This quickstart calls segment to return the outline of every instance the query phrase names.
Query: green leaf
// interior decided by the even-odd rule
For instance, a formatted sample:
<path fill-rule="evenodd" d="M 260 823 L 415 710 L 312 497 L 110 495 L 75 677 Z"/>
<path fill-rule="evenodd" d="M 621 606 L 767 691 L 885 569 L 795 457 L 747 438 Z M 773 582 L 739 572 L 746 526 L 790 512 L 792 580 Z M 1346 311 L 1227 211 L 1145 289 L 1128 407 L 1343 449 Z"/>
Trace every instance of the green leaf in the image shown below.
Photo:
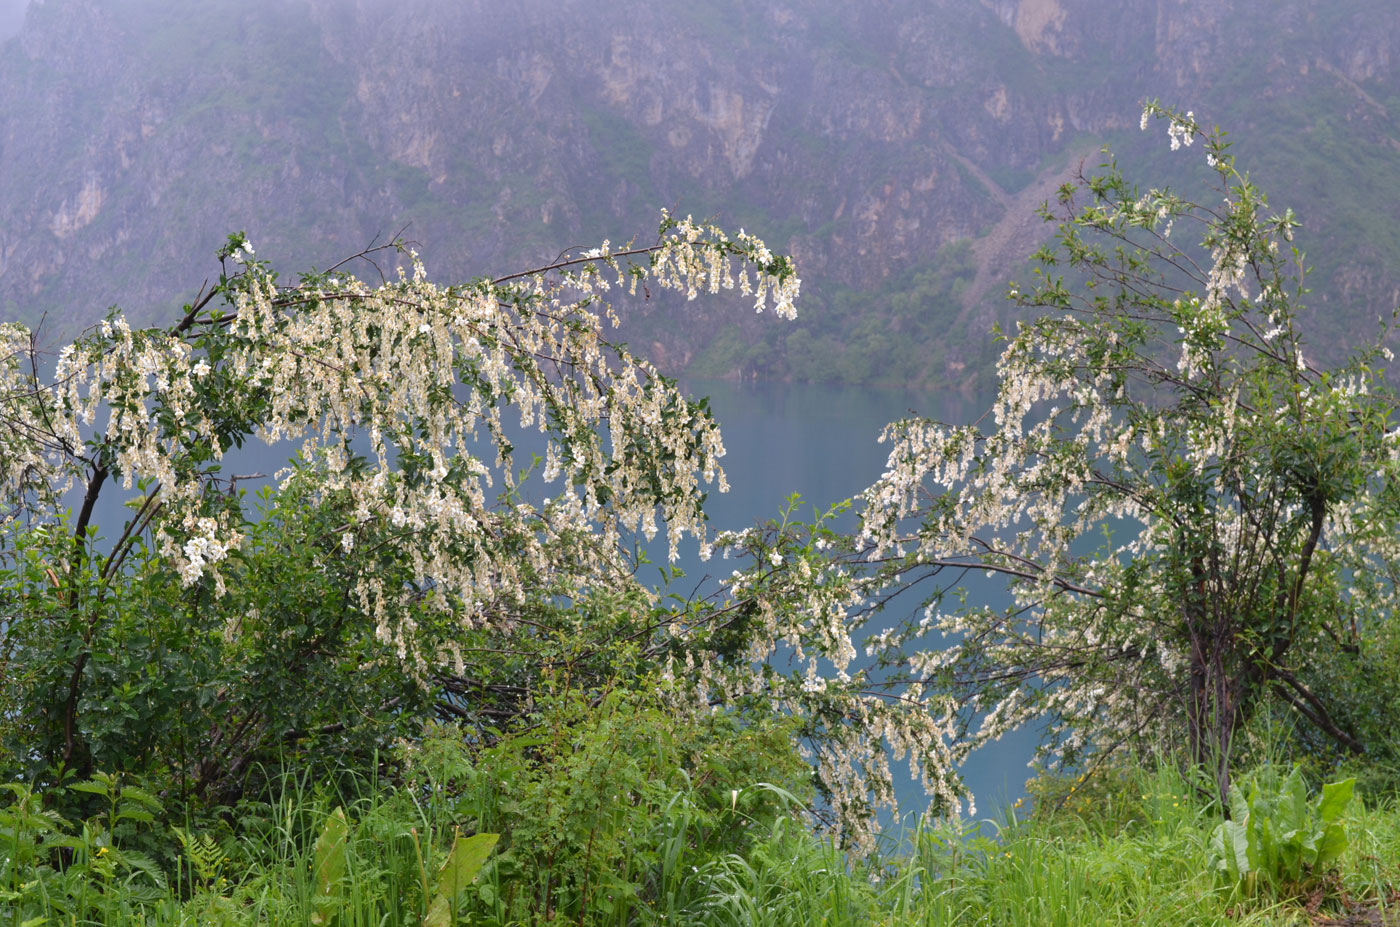
<path fill-rule="evenodd" d="M 1328 825 L 1333 824 L 1344 812 L 1353 797 L 1356 781 L 1354 777 L 1338 782 L 1324 785 L 1321 798 L 1318 807 L 1318 814 L 1323 824 Z"/>
<path fill-rule="evenodd" d="M 1295 765 L 1284 784 L 1279 804 L 1279 813 L 1277 819 L 1278 829 L 1285 834 L 1284 841 L 1288 841 L 1288 834 L 1297 831 L 1304 826 L 1307 816 L 1307 801 L 1306 788 L 1300 767 Z"/>
<path fill-rule="evenodd" d="M 160 891 L 166 891 L 168 886 L 164 872 L 156 862 L 148 855 L 132 851 L 123 851 L 121 855 L 121 862 L 132 870 L 144 873 Z"/>
<path fill-rule="evenodd" d="M 1329 868 L 1340 856 L 1347 846 L 1347 839 L 1342 824 L 1333 823 L 1327 827 L 1317 845 L 1317 852 L 1314 864 L 1315 869 L 1320 871 Z"/>
<path fill-rule="evenodd" d="M 159 799 L 149 792 L 136 786 L 124 786 L 121 791 L 121 797 L 123 801 L 134 801 L 141 804 L 151 811 L 160 811 L 162 807 Z"/>
<path fill-rule="evenodd" d="M 1252 808 L 1249 825 L 1249 844 L 1251 868 L 1257 871 L 1274 872 L 1277 864 L 1277 850 L 1268 818 L 1260 813 L 1262 809 Z"/>
<path fill-rule="evenodd" d="M 327 819 L 314 848 L 313 874 L 315 889 L 313 903 L 315 910 L 310 919 L 313 925 L 327 925 L 333 917 L 339 901 L 339 889 L 345 870 L 348 827 L 342 808 L 337 808 Z"/>
<path fill-rule="evenodd" d="M 469 838 L 456 837 L 451 851 L 439 871 L 435 894 L 422 921 L 423 927 L 451 927 L 451 903 L 458 893 L 476 878 L 499 839 L 499 834 L 485 833 L 475 835 Z"/>
<path fill-rule="evenodd" d="M 1301 843 L 1297 838 L 1297 831 L 1284 834 L 1278 846 L 1278 862 L 1275 871 L 1276 875 L 1281 873 L 1287 880 L 1296 882 L 1300 877 L 1303 859 Z"/>
<path fill-rule="evenodd" d="M 446 897 L 438 895 L 433 900 L 422 922 L 423 927 L 450 927 L 451 921 L 450 905 Z"/>
<path fill-rule="evenodd" d="M 1245 826 L 1237 821 L 1226 821 L 1221 825 L 1222 839 L 1222 849 L 1225 854 L 1230 874 L 1235 879 L 1241 878 L 1250 872 L 1251 867 L 1248 855 L 1248 834 Z"/>
<path fill-rule="evenodd" d="M 1220 824 L 1212 831 L 1208 845 L 1212 855 L 1212 868 L 1225 872 L 1233 878 L 1233 873 L 1230 869 L 1230 855 L 1226 848 L 1226 843 L 1224 835 L 1224 825 Z"/>
<path fill-rule="evenodd" d="M 436 894 L 451 899 L 476 878 L 499 839 L 499 834 L 483 833 L 467 838 L 459 836 L 455 839 L 451 852 L 439 871 Z"/>
<path fill-rule="evenodd" d="M 105 797 L 109 795 L 109 788 L 105 783 L 89 781 L 83 781 L 70 784 L 66 787 L 69 791 L 97 795 Z"/>
<path fill-rule="evenodd" d="M 1230 790 L 1228 801 L 1231 819 L 1242 824 L 1247 824 L 1250 812 L 1248 799 L 1243 788 L 1236 786 Z"/>

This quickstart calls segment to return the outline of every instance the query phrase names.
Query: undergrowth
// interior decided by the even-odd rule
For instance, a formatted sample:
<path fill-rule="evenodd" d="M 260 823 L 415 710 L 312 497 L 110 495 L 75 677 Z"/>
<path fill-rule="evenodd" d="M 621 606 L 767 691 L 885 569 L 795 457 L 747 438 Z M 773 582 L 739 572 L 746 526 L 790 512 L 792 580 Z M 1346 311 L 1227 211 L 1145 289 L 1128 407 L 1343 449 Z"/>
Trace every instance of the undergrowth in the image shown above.
<path fill-rule="evenodd" d="M 718 719 L 710 732 L 674 731 L 632 706 L 611 704 L 581 728 L 541 728 L 531 740 L 472 750 L 453 729 L 437 730 L 403 756 L 403 776 L 345 793 L 295 779 L 283 780 L 276 795 L 187 826 L 162 826 L 157 797 L 113 776 L 73 786 L 93 800 L 90 817 L 76 823 L 45 809 L 41 795 L 12 784 L 0 820 L 0 924 L 209 925 L 516 925 L 554 923 L 602 925 L 1083 925 L 1322 924 L 1360 910 L 1369 918 L 1386 909 L 1400 877 L 1400 808 L 1357 795 L 1340 818 L 1347 840 L 1335 866 L 1285 886 L 1262 881 L 1249 892 L 1223 872 L 1211 840 L 1223 817 L 1210 791 L 1170 764 L 1104 769 L 1076 778 L 1041 776 L 1032 782 L 1030 797 L 999 819 L 913 827 L 875 858 L 855 861 L 811 830 L 795 767 L 783 769 L 786 785 L 757 778 L 785 731 L 740 730 Z M 1285 772 L 1267 765 L 1244 777 L 1246 782 L 1284 782 Z M 685 756 L 674 749 L 703 742 L 705 749 Z"/>

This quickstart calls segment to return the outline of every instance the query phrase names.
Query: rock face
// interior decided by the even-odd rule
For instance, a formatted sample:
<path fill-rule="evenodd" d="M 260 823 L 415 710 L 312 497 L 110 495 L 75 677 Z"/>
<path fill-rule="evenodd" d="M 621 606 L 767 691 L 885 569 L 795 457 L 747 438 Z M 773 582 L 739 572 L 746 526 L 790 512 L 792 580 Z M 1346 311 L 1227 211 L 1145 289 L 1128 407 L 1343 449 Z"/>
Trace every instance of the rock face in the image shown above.
<path fill-rule="evenodd" d="M 218 269 L 210 257 L 228 232 L 241 229 L 284 267 L 324 266 L 406 225 L 436 276 L 471 276 L 551 257 L 565 247 L 648 234 L 662 206 L 754 230 L 801 260 L 806 305 L 797 327 L 755 323 L 744 309 L 701 319 L 680 306 L 642 304 L 624 333 L 675 371 L 968 386 L 991 355 L 986 332 L 1001 290 L 1045 232 L 1032 209 L 1109 141 L 1142 176 L 1188 186 L 1205 178 L 1193 155 L 1167 160 L 1162 137 L 1139 138 L 1136 120 L 1145 97 L 1178 103 L 1234 131 L 1259 183 L 1303 215 L 1313 248 L 1320 343 L 1347 344 L 1400 298 L 1400 152 L 1399 9 L 1381 0 L 1353 0 L 1344 12 L 1320 0 L 814 0 L 586 3 L 581 0 L 280 0 L 276 3 L 161 0 L 33 0 L 19 34 L 0 45 L 0 317 L 47 320 L 55 336 L 92 322 L 115 303 L 143 321 L 160 318 Z"/>

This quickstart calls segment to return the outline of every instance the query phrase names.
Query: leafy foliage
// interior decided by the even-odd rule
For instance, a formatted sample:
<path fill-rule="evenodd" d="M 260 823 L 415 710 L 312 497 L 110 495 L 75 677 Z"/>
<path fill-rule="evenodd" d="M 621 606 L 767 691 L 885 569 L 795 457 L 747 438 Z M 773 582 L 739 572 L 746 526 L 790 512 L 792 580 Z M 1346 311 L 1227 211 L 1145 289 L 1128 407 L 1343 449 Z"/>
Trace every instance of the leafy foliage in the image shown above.
<path fill-rule="evenodd" d="M 1340 821 L 1352 784 L 1334 784 L 1310 812 L 1297 770 L 1278 790 L 1230 788 L 1237 738 L 1261 707 L 1277 701 L 1341 747 L 1360 752 L 1378 724 L 1330 702 L 1358 682 L 1340 664 L 1375 665 L 1396 600 L 1400 436 L 1373 350 L 1336 372 L 1309 364 L 1300 331 L 1301 255 L 1281 255 L 1294 230 L 1235 167 L 1222 138 L 1157 105 L 1175 150 L 1202 140 L 1226 204 L 1215 208 L 1126 183 L 1113 164 L 1061 192 L 1060 243 L 1039 256 L 1046 272 L 1020 303 L 1038 310 L 1007 343 L 991 429 L 912 419 L 889 426 L 889 470 L 861 499 L 857 533 L 836 530 L 845 502 L 806 524 L 791 506 L 778 524 L 710 539 L 704 530 L 705 487 L 723 488 L 723 444 L 707 406 L 604 337 L 610 291 L 658 285 L 691 295 L 733 287 L 789 316 L 798 285 L 791 264 L 756 240 L 664 216 L 657 245 L 569 254 L 547 268 L 441 288 L 415 259 L 377 287 L 336 269 L 284 289 L 242 235 L 229 238 L 219 284 L 168 329 L 134 330 L 117 314 L 61 352 L 47 381 L 32 335 L 0 325 L 0 604 L 5 610 L 0 725 L 15 802 L 6 812 L 5 900 L 23 914 L 108 920 L 183 911 L 160 860 L 175 860 L 179 887 L 209 923 L 265 911 L 273 921 L 454 923 L 814 920 L 868 914 L 872 898 L 848 887 L 791 892 L 792 852 L 833 860 L 792 834 L 812 770 L 793 753 L 794 736 L 812 750 L 821 805 L 845 846 L 873 855 L 875 811 L 895 804 L 889 756 L 907 759 L 933 795 L 930 817 L 959 809 L 958 759 L 1013 726 L 1045 720 L 1061 760 L 1101 762 L 1119 748 L 1178 743 L 1235 815 L 1216 832 L 1214 865 L 1235 881 L 1299 882 L 1346 852 Z M 745 562 L 713 594 L 661 601 L 637 582 L 630 542 L 664 529 L 673 556 L 686 533 Z M 303 442 L 274 485 L 248 493 L 222 456 L 251 438 Z M 925 597 L 923 614 L 855 644 L 857 629 L 915 585 Z M 533 503 L 514 454 L 521 429 L 543 433 L 538 475 L 559 494 Z M 1015 601 L 1005 610 L 970 605 L 960 578 L 972 569 L 1005 577 Z M 1000 872 L 994 842 L 928 830 L 932 867 L 948 847 Z M 98 497 L 114 483 L 134 493 L 114 541 L 92 523 Z M 254 838 L 276 849 L 278 873 L 234 874 Z M 262 801 L 297 776 L 318 783 L 315 797 L 284 807 Z M 1094 890 L 1081 872 L 1066 890 L 1064 911 L 1091 912 Z M 906 876 L 903 903 L 947 874 L 928 867 Z M 1094 765 L 1067 786 L 1082 812 Z M 1112 813 L 1133 825 L 1149 811 L 1128 801 Z M 1170 238 L 1173 223 L 1199 229 L 1198 242 Z M 958 281 L 916 280 L 926 296 Z"/>
<path fill-rule="evenodd" d="M 92 780 L 69 783 L 66 790 L 77 797 L 93 796 L 101 807 L 75 825 L 56 812 L 44 808 L 44 797 L 25 784 L 7 783 L 12 800 L 0 813 L 0 908 L 23 924 L 42 924 L 47 917 L 110 923 L 134 919 L 144 906 L 153 904 L 168 896 L 168 882 L 160 863 L 145 851 L 161 805 L 156 797 L 136 786 L 123 783 L 115 776 L 100 774 Z"/>
<path fill-rule="evenodd" d="M 149 776 L 184 806 L 230 805 L 293 767 L 322 778 L 374 775 L 378 755 L 433 715 L 502 728 L 522 719 L 543 670 L 567 664 L 581 689 L 635 668 L 659 623 L 652 595 L 633 578 L 632 533 L 652 537 L 662 519 L 672 552 L 688 532 L 704 542 L 704 486 L 724 487 L 721 437 L 705 403 L 691 401 L 650 365 L 604 340 L 610 291 L 652 286 L 688 295 L 734 289 L 788 317 L 799 285 L 790 262 L 755 239 L 663 215 L 656 245 L 612 251 L 608 243 L 527 272 L 444 287 L 432 284 L 412 252 L 378 249 L 359 255 L 374 270 L 390 251 L 408 263 L 375 287 L 341 270 L 310 274 L 286 288 L 241 234 L 222 248 L 220 280 L 167 329 L 132 329 L 118 312 L 60 352 L 50 380 L 35 339 L 19 325 L 0 326 L 0 587 L 6 683 L 0 695 L 5 774 L 41 782 L 113 768 Z M 223 457 L 253 438 L 302 444 L 276 482 L 250 494 Z M 561 485 L 554 499 L 528 503 L 512 451 L 521 430 L 542 433 L 542 481 Z M 93 516 L 103 492 L 131 495 L 122 523 L 98 527 Z"/>
<path fill-rule="evenodd" d="M 1230 819 L 1222 822 L 1210 836 L 1214 865 L 1228 883 L 1251 895 L 1258 890 L 1260 879 L 1279 889 L 1307 890 L 1306 883 L 1321 878 L 1341 857 L 1347 846 L 1346 831 L 1340 820 L 1352 798 L 1356 780 L 1348 779 L 1325 785 L 1315 804 L 1309 805 L 1301 769 L 1296 766 L 1282 781 L 1271 767 L 1264 770 L 1251 781 L 1236 787 L 1230 794 Z"/>
<path fill-rule="evenodd" d="M 596 703 L 561 685 L 539 702 L 538 724 L 527 733 L 474 750 L 448 729 L 429 733 L 410 761 L 431 787 L 429 803 L 452 809 L 453 817 L 472 822 L 473 828 L 502 834 L 501 852 L 490 862 L 477 890 L 476 905 L 500 922 L 533 916 L 626 923 L 630 912 L 647 910 L 674 893 L 692 874 L 688 866 L 726 853 L 744 853 L 768 821 L 801 810 L 809 772 L 792 749 L 790 725 L 757 715 L 742 720 L 726 713 L 680 719 L 653 695 L 625 689 L 608 690 Z"/>
<path fill-rule="evenodd" d="M 804 688 L 831 707 L 831 723 L 859 728 L 851 702 L 887 700 L 927 719 L 920 728 L 889 707 L 882 716 L 931 781 L 939 811 L 959 798 L 947 769 L 968 752 L 1020 725 L 1042 725 L 1051 755 L 1073 766 L 1125 748 L 1175 746 L 1210 774 L 1223 803 L 1238 735 L 1260 706 L 1275 704 L 1298 715 L 1334 751 L 1364 752 L 1366 727 L 1353 725 L 1336 676 L 1389 646 L 1386 625 L 1400 600 L 1400 435 L 1381 365 L 1392 358 L 1378 343 L 1335 371 L 1317 368 L 1303 334 L 1304 260 L 1290 245 L 1297 221 L 1290 211 L 1276 212 L 1235 163 L 1222 134 L 1205 132 L 1190 116 L 1150 104 L 1142 121 L 1165 120 L 1173 151 L 1200 152 L 1215 195 L 1202 203 L 1166 189 L 1139 190 L 1112 161 L 1063 189 L 1046 219 L 1058 222 L 1058 243 L 1041 251 L 1036 286 L 1011 292 L 1026 313 L 1001 353 L 998 396 L 984 422 L 957 426 L 919 417 L 891 424 L 883 436 L 891 446 L 886 473 L 860 497 L 860 529 L 848 539 L 829 539 L 824 525 L 782 525 L 727 540 L 753 560 L 731 588 L 756 591 L 799 648 L 833 661 L 832 673 L 812 659 Z M 824 781 L 848 802 L 857 785 L 878 801 L 881 774 L 855 734 L 843 747 L 844 764 L 818 765 Z M 981 573 L 1005 582 L 1007 604 L 993 607 L 962 584 Z M 855 631 L 878 616 L 884 621 L 866 640 L 867 663 L 855 666 Z M 923 607 L 908 617 L 883 615 L 886 605 L 913 599 Z"/>

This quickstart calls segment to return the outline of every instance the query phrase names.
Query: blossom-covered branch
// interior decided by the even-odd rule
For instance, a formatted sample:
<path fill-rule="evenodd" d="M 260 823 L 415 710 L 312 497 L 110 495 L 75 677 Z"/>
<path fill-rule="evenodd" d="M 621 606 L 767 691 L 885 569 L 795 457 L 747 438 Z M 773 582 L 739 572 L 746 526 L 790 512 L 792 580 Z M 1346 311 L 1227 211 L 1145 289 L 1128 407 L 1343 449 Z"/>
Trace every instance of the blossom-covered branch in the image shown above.
<path fill-rule="evenodd" d="M 541 635 L 568 622 L 540 617 L 574 601 L 574 615 L 617 606 L 630 618 L 651 620 L 652 596 L 633 577 L 624 537 L 665 532 L 672 559 L 687 534 L 708 548 L 702 503 L 707 489 L 726 489 L 721 434 L 705 403 L 692 401 L 648 362 L 609 342 L 606 328 L 619 320 L 611 300 L 646 287 L 697 295 L 735 291 L 782 318 L 792 318 L 800 284 L 792 264 L 755 237 L 663 214 L 656 243 L 613 251 L 608 243 L 528 272 L 440 286 L 409 249 L 395 277 L 371 284 L 339 269 L 285 285 L 240 233 L 218 255 L 224 273 L 167 328 L 134 328 L 118 311 L 60 351 L 49 379 L 32 335 L 20 325 L 0 325 L 0 554 L 8 652 L 35 670 L 29 695 L 18 685 L 4 694 L 10 706 L 50 703 L 63 731 L 38 731 L 22 751 L 56 764 L 90 762 L 100 736 L 81 711 L 104 640 L 123 629 L 125 604 L 172 579 L 159 608 L 184 610 L 191 629 L 218 616 L 228 662 L 234 653 L 292 668 L 334 654 L 368 683 L 394 690 L 391 662 L 423 692 L 472 675 L 466 654 L 485 640 L 493 650 L 537 652 Z M 222 714 L 194 781 L 222 784 L 283 730 L 345 730 L 305 719 L 277 722 L 271 702 L 239 706 L 234 683 L 199 698 Z M 225 454 L 251 440 L 297 443 L 295 458 L 263 494 L 238 493 L 223 472 Z M 540 475 L 553 497 L 532 505 L 519 490 L 513 438 L 529 431 L 541 435 Z M 99 496 L 115 487 L 142 495 L 124 525 L 100 526 L 117 542 L 104 553 L 91 526 Z M 277 602 L 284 588 L 255 586 L 296 565 L 300 571 L 284 591 L 319 598 Z M 377 701 L 402 717 L 411 697 L 390 691 Z M 59 586 L 64 610 L 50 608 L 49 577 Z M 66 509 L 74 485 L 83 491 L 75 516 Z M 237 757 L 216 757 L 233 738 L 241 745 Z"/>
<path fill-rule="evenodd" d="M 889 425 L 881 439 L 891 447 L 885 474 L 859 497 L 860 530 L 820 557 L 787 526 L 728 541 L 754 558 L 731 586 L 759 596 L 765 618 L 807 666 L 805 687 L 826 699 L 828 723 L 869 731 L 875 710 L 861 692 L 902 693 L 918 706 L 917 715 L 891 710 L 880 733 L 914 753 L 942 811 L 955 805 L 960 790 L 950 768 L 970 751 L 1018 727 L 1043 724 L 1048 750 L 1071 764 L 1096 751 L 1181 743 L 1226 792 L 1237 735 L 1271 698 L 1290 706 L 1347 749 L 1363 741 L 1303 679 L 1329 670 L 1342 645 L 1357 651 L 1397 604 L 1395 578 L 1400 546 L 1400 433 L 1392 421 L 1393 399 L 1376 364 L 1392 358 L 1380 341 L 1340 369 L 1325 372 L 1304 355 L 1302 257 L 1291 247 L 1298 223 L 1291 212 L 1276 213 L 1235 163 L 1222 133 L 1204 131 L 1191 115 L 1151 104 L 1144 113 L 1143 126 L 1162 119 L 1178 156 L 1200 157 L 1215 199 L 1200 204 L 1167 189 L 1140 190 L 1124 179 L 1114 161 L 1063 189 L 1046 218 L 1059 224 L 1057 242 L 1040 251 L 1035 287 L 1010 293 L 1025 311 L 998 362 L 999 389 L 986 426 L 911 419 Z M 889 795 L 882 760 L 866 738 L 819 769 L 842 805 Z M 968 572 L 1002 577 L 1009 605 L 994 607 L 959 589 Z M 908 618 L 892 612 L 911 589 L 924 608 Z M 872 662 L 858 670 L 850 657 L 862 632 Z"/>

